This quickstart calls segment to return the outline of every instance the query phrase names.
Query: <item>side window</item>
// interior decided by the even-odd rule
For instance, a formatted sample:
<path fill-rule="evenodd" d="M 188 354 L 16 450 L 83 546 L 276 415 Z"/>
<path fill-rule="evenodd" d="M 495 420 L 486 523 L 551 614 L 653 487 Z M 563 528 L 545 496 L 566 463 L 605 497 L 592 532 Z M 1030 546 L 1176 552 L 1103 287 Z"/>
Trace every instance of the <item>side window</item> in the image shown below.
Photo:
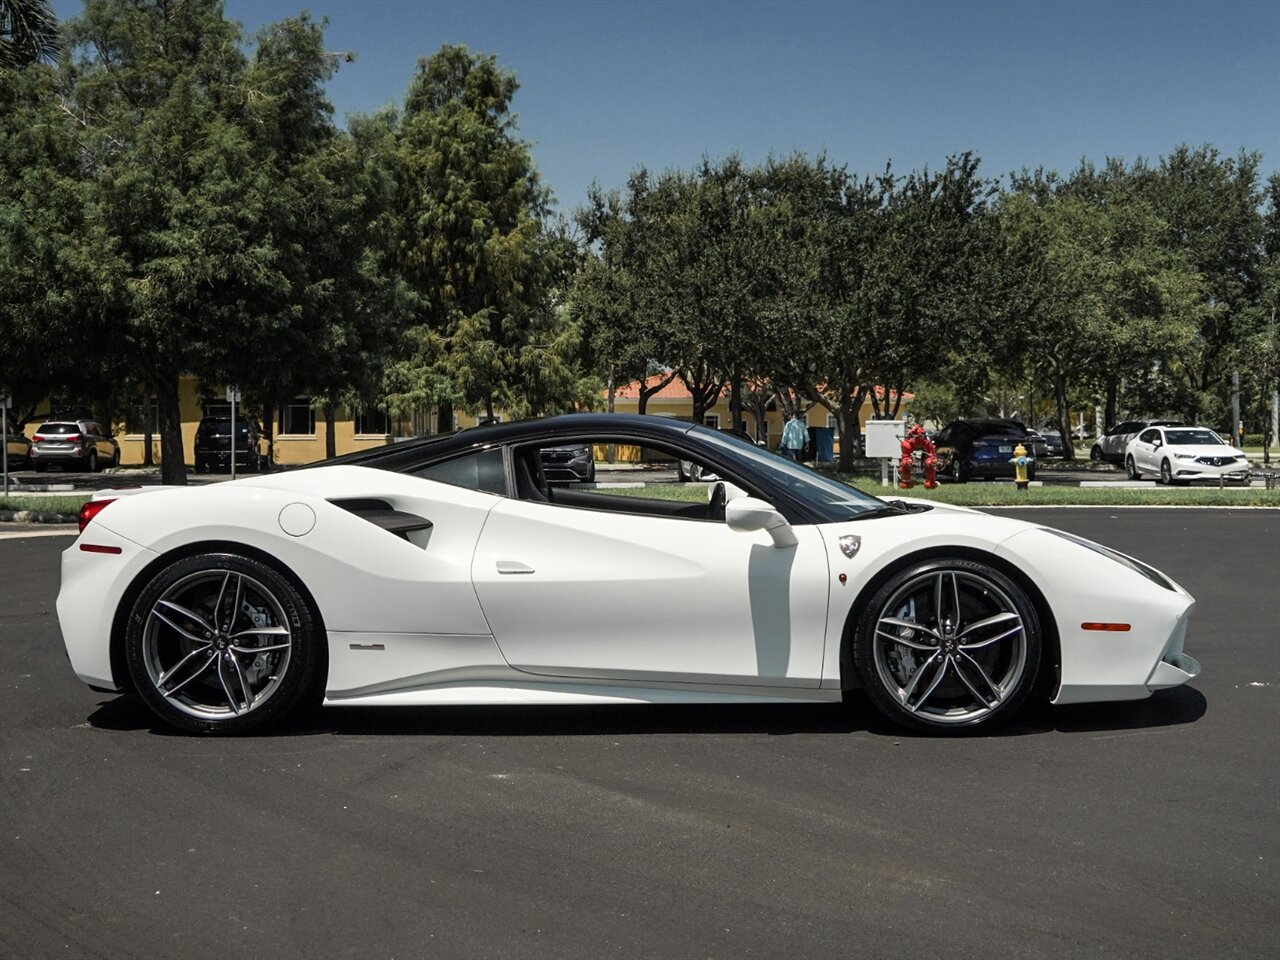
<path fill-rule="evenodd" d="M 1139 436 L 1139 440 L 1144 443 L 1153 444 L 1159 440 L 1159 432 L 1154 429 L 1148 429 Z"/>
<path fill-rule="evenodd" d="M 573 443 L 523 448 L 515 452 L 516 495 L 521 499 L 572 508 L 691 520 L 723 520 L 723 497 L 713 495 L 721 480 L 710 464 L 683 459 L 675 452 L 615 437 L 582 439 Z"/>
<path fill-rule="evenodd" d="M 508 496 L 502 449 L 495 447 L 464 455 L 441 463 L 434 464 L 414 472 L 417 476 L 460 487 L 492 493 L 501 496 Z"/>

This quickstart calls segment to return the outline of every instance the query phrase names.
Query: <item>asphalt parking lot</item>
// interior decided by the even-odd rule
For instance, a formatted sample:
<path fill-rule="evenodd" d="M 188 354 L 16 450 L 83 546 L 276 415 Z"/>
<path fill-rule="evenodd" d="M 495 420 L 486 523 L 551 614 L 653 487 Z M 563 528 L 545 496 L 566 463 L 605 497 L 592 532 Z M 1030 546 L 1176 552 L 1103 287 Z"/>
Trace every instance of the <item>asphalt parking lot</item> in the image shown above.
<path fill-rule="evenodd" d="M 1199 599 L 1187 646 L 1205 670 L 1194 684 L 1135 703 L 1044 709 L 989 738 L 937 739 L 905 735 L 881 722 L 861 696 L 841 707 L 614 707 L 323 711 L 271 737 L 208 741 L 169 734 L 127 700 L 90 692 L 70 674 L 54 617 L 58 555 L 70 540 L 56 535 L 0 539 L 0 957 L 902 957 L 1274 957 L 1280 941 L 1280 510 L 1100 509 L 1006 511 L 1097 539 L 1158 565 Z"/>

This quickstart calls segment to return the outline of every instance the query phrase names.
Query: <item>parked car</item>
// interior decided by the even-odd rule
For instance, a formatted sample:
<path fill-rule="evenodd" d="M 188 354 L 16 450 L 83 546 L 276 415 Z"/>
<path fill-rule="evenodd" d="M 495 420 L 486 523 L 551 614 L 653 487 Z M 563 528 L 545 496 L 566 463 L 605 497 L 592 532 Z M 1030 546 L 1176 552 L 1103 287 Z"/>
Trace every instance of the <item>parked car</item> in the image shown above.
<path fill-rule="evenodd" d="M 30 452 L 31 465 L 38 472 L 44 472 L 51 464 L 95 472 L 109 466 L 114 467 L 119 465 L 119 447 L 111 434 L 98 421 L 84 420 L 57 420 L 44 423 L 32 434 Z"/>
<path fill-rule="evenodd" d="M 228 415 L 203 417 L 198 426 L 194 442 L 195 469 L 197 473 L 206 473 L 216 468 L 230 470 L 232 451 L 231 421 Z M 250 418 L 236 416 L 235 461 L 237 468 L 252 471 L 259 471 L 271 464 L 266 440 L 258 423 Z"/>
<path fill-rule="evenodd" d="M 1065 454 L 1065 450 L 1064 441 L 1061 433 L 1054 431 L 1040 431 L 1039 433 L 1044 445 L 1044 457 L 1055 458 L 1062 458 Z"/>
<path fill-rule="evenodd" d="M 1201 668 L 1184 650 L 1194 597 L 1148 564 L 1045 525 L 938 504 L 883 500 L 715 430 L 654 416 L 576 414 L 470 430 L 379 447 L 295 471 L 225 484 L 96 492 L 80 511 L 80 538 L 63 554 L 57 612 L 72 670 L 94 690 L 129 692 L 163 723 L 197 734 L 237 734 L 278 723 L 306 703 L 415 707 L 510 704 L 839 702 L 854 688 L 896 724 L 939 733 L 989 729 L 1035 698 L 1062 704 L 1142 698 L 1193 680 Z M 696 462 L 722 477 L 697 501 L 546 484 L 539 468 L 543 448 L 607 443 L 625 444 Z"/>
<path fill-rule="evenodd" d="M 548 483 L 584 483 L 595 482 L 595 465 L 593 448 L 586 444 L 572 444 L 568 445 L 543 448 L 540 452 L 541 463 L 544 475 Z"/>
<path fill-rule="evenodd" d="M 1128 420 L 1120 422 L 1108 429 L 1092 446 L 1090 456 L 1092 461 L 1103 461 L 1116 464 L 1124 464 L 1128 442 L 1138 433 L 1148 427 L 1157 426 L 1184 426 L 1184 421 L 1164 419 L 1146 419 L 1144 420 Z"/>
<path fill-rule="evenodd" d="M 1249 484 L 1249 463 L 1243 451 L 1232 446 L 1214 431 L 1204 427 L 1149 427 L 1130 440 L 1125 455 L 1126 471 L 1132 480 L 1154 475 L 1162 484 L 1180 484 L 1199 479 L 1217 480 L 1221 478 Z"/>
<path fill-rule="evenodd" d="M 1007 419 L 976 418 L 952 421 L 939 432 L 936 442 L 939 475 L 944 476 L 955 482 L 963 482 L 976 478 L 1014 478 L 1014 468 L 1012 460 L 1016 446 L 1021 443 L 1030 455 L 1037 456 L 1035 439 L 1021 422 Z M 1035 462 L 1029 465 L 1028 475 L 1031 480 L 1035 478 Z"/>
<path fill-rule="evenodd" d="M 695 462 L 681 459 L 676 462 L 677 479 L 681 482 L 712 482 L 720 479 L 718 475 Z M 760 447 L 767 447 L 767 442 L 756 438 L 746 430 L 727 428 L 718 428 L 721 434 L 734 437 L 744 442 Z"/>

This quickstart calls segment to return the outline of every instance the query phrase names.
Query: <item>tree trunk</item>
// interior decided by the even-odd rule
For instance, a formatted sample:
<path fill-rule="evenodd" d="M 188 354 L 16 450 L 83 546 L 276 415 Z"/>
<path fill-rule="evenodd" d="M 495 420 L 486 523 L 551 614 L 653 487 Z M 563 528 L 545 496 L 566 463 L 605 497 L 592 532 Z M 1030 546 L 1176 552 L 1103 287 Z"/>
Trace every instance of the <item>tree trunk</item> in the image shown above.
<path fill-rule="evenodd" d="M 454 409 L 452 403 L 441 403 L 437 409 L 437 433 L 447 433 L 453 431 Z"/>
<path fill-rule="evenodd" d="M 841 442 L 837 468 L 843 473 L 851 472 L 855 450 L 860 448 L 861 440 L 859 411 L 862 405 L 863 396 L 858 395 L 855 402 L 851 402 L 849 397 L 843 396 L 834 413 L 840 430 Z"/>
<path fill-rule="evenodd" d="M 161 440 L 161 483 L 167 485 L 185 485 L 187 481 L 187 470 L 183 445 L 178 378 L 173 376 L 163 380 L 158 384 L 157 399 Z"/>
<path fill-rule="evenodd" d="M 1106 384 L 1104 415 L 1105 425 L 1108 429 L 1118 421 L 1118 389 L 1117 384 L 1114 378 L 1110 378 Z"/>
<path fill-rule="evenodd" d="M 1054 366 L 1054 393 L 1058 419 L 1069 426 L 1070 422 L 1069 410 L 1067 400 L 1066 376 L 1060 367 Z M 1069 428 L 1062 433 L 1065 460 L 1072 461 L 1076 460 L 1073 439 Z"/>
<path fill-rule="evenodd" d="M 336 429 L 335 418 L 336 412 L 335 405 L 331 402 L 326 402 L 323 406 L 323 413 L 325 420 L 325 440 L 326 458 L 332 458 L 336 456 Z"/>
<path fill-rule="evenodd" d="M 742 418 L 741 376 L 736 366 L 731 374 L 730 407 L 731 428 L 735 433 L 739 430 Z"/>
<path fill-rule="evenodd" d="M 155 397 L 148 392 L 143 398 L 144 440 L 143 467 L 154 467 L 154 455 L 153 451 L 154 439 L 154 426 L 157 414 Z"/>

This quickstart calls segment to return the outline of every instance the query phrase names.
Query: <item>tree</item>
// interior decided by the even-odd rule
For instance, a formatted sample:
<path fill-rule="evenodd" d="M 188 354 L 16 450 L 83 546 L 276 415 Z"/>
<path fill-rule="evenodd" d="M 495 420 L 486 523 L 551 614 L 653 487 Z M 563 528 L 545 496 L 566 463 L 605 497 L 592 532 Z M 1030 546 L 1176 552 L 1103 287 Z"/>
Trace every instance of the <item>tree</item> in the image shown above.
<path fill-rule="evenodd" d="M 1262 193 L 1259 182 L 1260 154 L 1242 151 L 1235 157 L 1222 157 L 1214 147 L 1180 145 L 1154 168 L 1142 163 L 1135 164 L 1133 172 L 1137 188 L 1164 225 L 1162 241 L 1169 249 L 1179 251 L 1203 280 L 1197 311 L 1197 334 L 1189 350 L 1179 361 L 1196 405 L 1185 413 L 1196 419 L 1211 412 L 1203 407 L 1211 393 L 1224 404 L 1236 349 L 1256 329 L 1262 249 Z"/>
<path fill-rule="evenodd" d="M 57 20 L 47 0 L 0 0 L 0 68 L 22 68 L 41 61 L 53 62 L 60 51 Z"/>
<path fill-rule="evenodd" d="M 335 420 L 339 404 L 356 408 L 379 390 L 386 354 L 395 336 L 399 314 L 396 283 L 389 268 L 387 211 L 391 201 L 387 160 L 394 148 L 392 115 L 354 118 L 350 134 L 335 129 L 322 84 L 337 70 L 336 56 L 324 51 L 323 26 L 304 14 L 269 26 L 258 35 L 256 51 L 243 79 L 253 108 L 248 132 L 259 169 L 266 171 L 274 189 L 261 200 L 258 229 L 274 253 L 274 262 L 283 281 L 273 297 L 257 304 L 260 322 L 244 327 L 256 340 L 233 353 L 222 379 L 253 385 L 252 392 L 269 413 L 282 398 L 304 392 L 315 397 L 324 416 L 327 456 L 336 455 Z"/>
<path fill-rule="evenodd" d="M 1141 198 L 1114 193 L 1101 199 L 1071 185 L 1030 178 L 1000 200 L 1000 221 L 996 327 L 1002 333 L 996 349 L 1007 357 L 1036 357 L 1046 366 L 1067 458 L 1075 458 L 1069 430 L 1072 388 L 1085 384 L 1096 388 L 1129 375 L 1140 376 L 1184 350 L 1193 332 L 1194 305 L 1200 292 L 1198 278 L 1178 252 L 1169 250 L 1162 242 L 1163 223 Z"/>
<path fill-rule="evenodd" d="M 206 380 L 219 380 L 232 365 L 233 353 L 256 341 L 251 327 L 260 316 L 256 305 L 279 298 L 288 281 L 279 271 L 275 251 L 261 229 L 263 204 L 274 190 L 268 171 L 259 165 L 245 128 L 253 111 L 243 82 L 246 66 L 239 27 L 225 19 L 216 0 L 190 0 L 184 3 L 92 0 L 67 27 L 74 51 L 72 82 L 66 104 L 78 127 L 91 192 L 101 209 L 123 266 L 121 296 L 113 306 L 116 342 L 132 356 L 140 376 L 158 399 L 164 483 L 186 482 L 178 394 L 179 377 L 190 372 Z"/>
<path fill-rule="evenodd" d="M 577 348 L 572 338 L 560 337 L 556 324 L 563 318 L 550 300 L 568 266 L 569 245 L 546 228 L 550 196 L 539 180 L 526 144 L 517 138 L 510 105 L 517 88 L 515 76 L 499 68 L 494 57 L 471 54 L 464 46 L 446 46 L 421 63 L 408 91 L 398 135 L 398 187 L 396 204 L 402 219 L 396 248 L 399 270 L 417 298 L 414 357 L 394 370 L 399 404 L 434 403 L 446 413 L 455 404 L 492 416 L 496 407 L 534 409 L 528 398 L 538 396 L 538 407 L 555 401 L 539 374 L 565 360 L 561 350 Z"/>
<path fill-rule="evenodd" d="M 60 105 L 58 73 L 37 63 L 21 70 L 0 69 L 0 169 L 9 172 L 0 179 L 0 344 L 4 357 L 0 378 L 13 397 L 18 425 L 51 412 L 38 406 L 49 397 L 97 398 L 98 416 L 109 417 L 128 357 L 111 336 L 122 291 L 122 264 L 103 210 L 83 176 L 84 156 L 77 141 L 77 127 Z"/>
<path fill-rule="evenodd" d="M 658 250 L 649 237 L 656 225 L 649 209 L 652 193 L 649 173 L 641 167 L 629 176 L 625 195 L 618 191 L 604 192 L 594 183 L 589 191 L 586 205 L 574 217 L 584 236 L 585 249 L 581 269 L 577 271 L 568 295 L 569 312 L 582 329 L 588 362 L 605 375 L 609 413 L 613 411 L 614 391 L 619 384 L 638 381 L 638 413 L 645 414 L 649 398 L 675 379 L 676 371 L 663 366 L 660 359 L 670 338 L 669 313 L 660 307 L 655 283 L 656 273 L 652 260 Z M 663 373 L 655 383 L 647 383 L 650 374 Z"/>

